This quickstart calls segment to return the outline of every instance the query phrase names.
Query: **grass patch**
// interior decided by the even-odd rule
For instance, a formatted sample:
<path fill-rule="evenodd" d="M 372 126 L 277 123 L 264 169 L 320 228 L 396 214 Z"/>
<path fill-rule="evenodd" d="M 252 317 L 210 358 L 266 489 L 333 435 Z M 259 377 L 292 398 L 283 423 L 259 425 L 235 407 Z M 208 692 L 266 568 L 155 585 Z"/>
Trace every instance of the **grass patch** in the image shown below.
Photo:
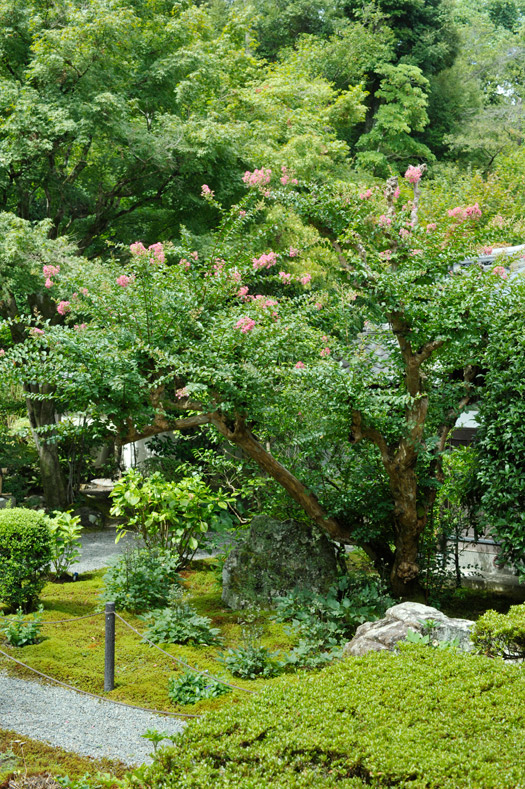
<path fill-rule="evenodd" d="M 144 643 L 117 619 L 116 626 L 116 655 L 115 690 L 103 695 L 104 650 L 104 616 L 60 624 L 43 626 L 41 643 L 16 649 L 3 643 L 2 649 L 37 670 L 80 689 L 106 696 L 113 699 L 153 709 L 198 713 L 219 708 L 227 704 L 237 703 L 244 694 L 239 690 L 222 697 L 202 701 L 191 708 L 175 706 L 168 697 L 168 679 L 184 671 L 166 656 Z M 230 611 L 222 607 L 220 583 L 211 561 L 199 561 L 183 574 L 190 602 L 200 614 L 210 617 L 214 626 L 220 628 L 223 639 L 221 646 L 161 645 L 170 654 L 214 675 L 218 675 L 238 686 L 255 689 L 264 684 L 265 680 L 247 681 L 236 679 L 217 661 L 217 653 L 231 646 L 237 646 L 240 642 L 242 613 Z M 50 582 L 45 586 L 41 598 L 44 608 L 44 621 L 51 621 L 94 613 L 100 607 L 104 570 L 82 575 L 77 582 L 61 584 Z M 281 625 L 269 620 L 270 612 L 262 611 L 257 622 L 263 626 L 262 644 L 272 650 L 288 650 L 293 644 Z M 10 673 L 34 680 L 32 673 L 0 656 L 0 667 Z M 122 612 L 125 619 L 142 633 L 147 626 L 138 616 Z"/>
<path fill-rule="evenodd" d="M 56 777 L 63 776 L 68 776 L 73 779 L 98 772 L 108 773 L 117 778 L 123 777 L 130 768 L 117 761 L 106 759 L 95 759 L 78 755 L 22 736 L 12 731 L 0 729 L 0 788 L 7 786 L 9 779 L 19 773 L 31 776 L 43 773 L 49 773 Z"/>

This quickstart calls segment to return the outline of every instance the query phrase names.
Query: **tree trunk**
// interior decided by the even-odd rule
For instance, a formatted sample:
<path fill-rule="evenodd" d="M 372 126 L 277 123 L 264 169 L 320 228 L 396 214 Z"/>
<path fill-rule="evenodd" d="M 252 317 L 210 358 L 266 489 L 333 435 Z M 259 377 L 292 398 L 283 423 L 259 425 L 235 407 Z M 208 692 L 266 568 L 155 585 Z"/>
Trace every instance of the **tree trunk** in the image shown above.
<path fill-rule="evenodd" d="M 39 457 L 42 486 L 47 509 L 65 509 L 71 502 L 67 501 L 66 487 L 59 460 L 58 446 L 56 440 L 56 425 L 58 421 L 55 405 L 53 399 L 38 400 L 28 397 L 26 400 L 29 419 L 33 436 Z M 26 392 L 34 394 L 51 394 L 51 388 L 45 385 L 26 385 Z M 39 432 L 39 428 L 47 428 L 44 433 Z"/>
<path fill-rule="evenodd" d="M 421 596 L 422 592 L 419 579 L 420 568 L 418 564 L 419 542 L 427 520 L 427 506 L 417 500 L 418 488 L 417 475 L 414 467 L 406 468 L 401 467 L 390 471 L 390 486 L 394 502 L 395 550 L 395 555 L 390 577 L 392 590 L 396 596 L 413 599 Z"/>

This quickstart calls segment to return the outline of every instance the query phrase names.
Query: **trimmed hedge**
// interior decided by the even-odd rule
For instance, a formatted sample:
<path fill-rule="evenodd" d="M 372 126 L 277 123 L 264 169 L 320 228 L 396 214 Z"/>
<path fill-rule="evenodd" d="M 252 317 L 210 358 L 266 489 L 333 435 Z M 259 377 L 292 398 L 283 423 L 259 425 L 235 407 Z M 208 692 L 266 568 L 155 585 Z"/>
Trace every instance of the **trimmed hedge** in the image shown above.
<path fill-rule="evenodd" d="M 361 658 L 350 658 L 319 673 L 274 680 L 252 698 L 190 724 L 173 746 L 159 751 L 152 766 L 144 766 L 133 773 L 130 785 L 136 789 L 224 789 L 259 789 L 276 786 L 280 789 L 353 789 L 364 786 L 457 789 L 463 787 L 490 789 L 519 789 L 525 787 L 525 675 L 519 667 L 481 657 L 440 651 L 409 645 L 398 654 L 374 653 Z"/>
<path fill-rule="evenodd" d="M 476 621 L 472 634 L 472 640 L 477 650 L 483 654 L 492 657 L 500 656 L 506 659 L 512 659 L 525 660 L 525 604 L 512 606 L 506 615 L 498 613 L 493 610 L 488 611 Z"/>
<path fill-rule="evenodd" d="M 52 556 L 51 547 L 51 534 L 49 529 L 47 516 L 42 512 L 22 508 L 0 509 L 0 601 L 12 609 L 22 608 L 26 612 L 35 608 L 40 592 L 44 585 Z"/>

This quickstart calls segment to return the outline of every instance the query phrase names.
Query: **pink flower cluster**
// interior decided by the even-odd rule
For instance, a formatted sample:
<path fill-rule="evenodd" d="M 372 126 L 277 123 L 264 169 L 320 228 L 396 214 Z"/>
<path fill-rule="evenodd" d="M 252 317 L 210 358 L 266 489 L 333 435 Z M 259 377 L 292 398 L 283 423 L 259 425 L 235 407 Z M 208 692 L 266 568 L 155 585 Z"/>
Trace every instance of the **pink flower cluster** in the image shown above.
<path fill-rule="evenodd" d="M 329 356 L 331 352 L 329 348 L 328 347 L 324 347 L 326 348 L 321 349 L 320 353 L 321 357 L 325 357 Z"/>
<path fill-rule="evenodd" d="M 435 230 L 436 230 L 437 226 L 436 223 L 428 223 L 426 227 L 426 232 L 429 233 Z"/>
<path fill-rule="evenodd" d="M 30 329 L 30 335 L 34 337 L 44 335 L 45 331 L 39 328 L 34 327 Z"/>
<path fill-rule="evenodd" d="M 289 258 L 290 257 L 295 257 L 299 254 L 299 250 L 295 248 L 291 247 L 290 247 L 288 251 Z"/>
<path fill-rule="evenodd" d="M 247 301 L 251 298 L 248 296 L 249 288 L 248 286 L 242 286 L 237 293 L 237 296 L 242 299 L 240 300 Z"/>
<path fill-rule="evenodd" d="M 391 258 L 392 254 L 392 250 L 388 249 L 383 251 L 379 252 L 379 256 L 383 259 L 389 261 Z"/>
<path fill-rule="evenodd" d="M 184 387 L 177 390 L 176 390 L 175 394 L 177 398 L 177 399 L 181 399 L 185 398 L 189 396 L 189 391 L 187 386 Z"/>
<path fill-rule="evenodd" d="M 467 220 L 468 219 L 477 219 L 481 217 L 482 213 L 478 203 L 477 202 L 472 206 L 468 206 L 464 207 L 458 206 L 452 209 L 448 210 L 448 216 L 450 217 L 459 223 Z"/>
<path fill-rule="evenodd" d="M 280 271 L 279 274 L 280 279 L 283 284 L 287 284 L 291 283 L 292 275 L 283 271 Z"/>
<path fill-rule="evenodd" d="M 49 289 L 49 288 L 53 287 L 54 283 L 51 279 L 52 276 L 57 276 L 60 270 L 60 266 L 44 265 L 43 268 L 43 274 L 46 278 L 45 287 Z"/>
<path fill-rule="evenodd" d="M 501 266 L 496 266 L 492 271 L 492 273 L 499 276 L 504 279 L 507 279 L 508 275 L 508 273 L 504 267 L 500 265 Z"/>
<path fill-rule="evenodd" d="M 261 255 L 259 258 L 252 258 L 253 267 L 256 271 L 264 268 L 270 268 L 277 263 L 277 254 L 271 250 L 269 253 Z"/>
<path fill-rule="evenodd" d="M 88 328 L 86 323 L 81 323 L 83 324 L 76 324 L 74 325 L 74 329 L 78 331 L 82 331 Z"/>
<path fill-rule="evenodd" d="M 71 308 L 70 302 L 68 301 L 61 301 L 57 306 L 57 310 L 59 314 L 64 315 L 70 312 Z"/>
<path fill-rule="evenodd" d="M 229 275 L 232 280 L 237 283 L 241 282 L 242 277 L 241 273 L 237 269 L 233 269 L 230 273 Z"/>
<path fill-rule="evenodd" d="M 252 330 L 255 325 L 255 321 L 247 316 L 243 316 L 236 324 L 236 328 L 240 329 L 242 333 L 246 333 Z"/>
<path fill-rule="evenodd" d="M 481 254 L 491 255 L 493 250 L 493 247 L 491 246 L 483 246 L 481 252 L 483 253 Z"/>
<path fill-rule="evenodd" d="M 282 175 L 280 179 L 281 184 L 285 185 L 288 183 L 292 183 L 290 184 L 297 185 L 299 181 L 295 178 L 291 178 L 289 174 L 286 166 L 282 166 L 281 171 L 282 171 Z"/>
<path fill-rule="evenodd" d="M 406 228 L 402 227 L 399 231 L 399 236 L 404 239 L 408 238 L 410 235 L 410 231 Z"/>
<path fill-rule="evenodd" d="M 85 297 L 87 297 L 89 294 L 88 289 L 84 287 L 82 287 L 79 292 Z"/>
<path fill-rule="evenodd" d="M 295 364 L 295 368 L 298 369 L 303 369 L 305 368 L 305 364 L 301 361 L 299 361 Z"/>
<path fill-rule="evenodd" d="M 165 261 L 165 256 L 163 244 L 160 242 L 150 245 L 147 250 L 141 241 L 130 244 L 130 250 L 133 255 L 138 257 L 146 255 L 150 257 L 151 262 L 164 263 Z"/>
<path fill-rule="evenodd" d="M 364 192 L 359 194 L 360 199 L 362 200 L 366 200 L 371 198 L 373 194 L 373 190 L 369 188 Z"/>
<path fill-rule="evenodd" d="M 504 227 L 505 221 L 503 217 L 499 214 L 496 214 L 491 220 L 489 224 L 489 226 L 494 227 L 501 229 Z"/>
<path fill-rule="evenodd" d="M 423 172 L 420 166 L 416 166 L 410 165 L 404 175 L 405 179 L 411 183 L 415 185 L 419 182 L 423 174 Z"/>
<path fill-rule="evenodd" d="M 305 286 L 311 281 L 312 277 L 311 273 L 307 273 L 300 277 L 299 281 Z"/>
<path fill-rule="evenodd" d="M 278 306 L 278 302 L 272 299 L 268 299 L 261 294 L 257 294 L 257 295 L 251 298 L 251 300 L 255 301 L 257 305 L 265 309 L 269 307 Z"/>
<path fill-rule="evenodd" d="M 5 355 L 5 350 L 2 348 L 0 348 L 0 357 Z"/>
<path fill-rule="evenodd" d="M 183 267 L 183 268 L 187 270 L 188 269 L 191 267 L 191 262 L 185 258 L 183 258 L 179 260 L 179 264 L 178 265 Z"/>
<path fill-rule="evenodd" d="M 391 225 L 392 221 L 390 217 L 388 217 L 384 214 L 382 214 L 379 218 L 378 223 L 380 227 L 385 228 L 389 227 Z"/>
<path fill-rule="evenodd" d="M 117 284 L 121 287 L 124 288 L 128 286 L 133 282 L 135 278 L 134 275 L 129 276 L 125 275 L 120 275 L 116 280 Z"/>
<path fill-rule="evenodd" d="M 245 184 L 250 187 L 262 186 L 266 185 L 270 182 L 272 170 L 263 168 L 259 169 L 255 169 L 254 172 L 246 171 L 242 179 Z"/>
<path fill-rule="evenodd" d="M 213 199 L 214 195 L 214 193 L 207 184 L 203 184 L 201 188 L 201 196 L 205 198 L 212 199 Z"/>

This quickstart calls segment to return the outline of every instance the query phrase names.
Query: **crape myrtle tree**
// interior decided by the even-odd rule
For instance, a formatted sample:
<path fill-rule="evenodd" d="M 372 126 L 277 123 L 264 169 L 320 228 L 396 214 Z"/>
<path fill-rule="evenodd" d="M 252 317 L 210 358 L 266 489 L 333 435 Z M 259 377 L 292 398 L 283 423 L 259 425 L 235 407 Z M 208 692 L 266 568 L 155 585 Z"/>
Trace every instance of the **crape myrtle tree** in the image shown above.
<path fill-rule="evenodd" d="M 399 595 L 414 595 L 418 587 L 418 543 L 429 517 L 440 476 L 440 458 L 456 418 L 476 393 L 476 375 L 488 320 L 483 306 L 502 273 L 459 264 L 476 251 L 487 219 L 478 205 L 435 207 L 430 217 L 420 208 L 421 167 L 410 167 L 400 186 L 396 179 L 361 192 L 351 185 L 307 187 L 287 171 L 275 175 L 265 168 L 244 174 L 247 196 L 225 213 L 213 247 L 204 255 L 188 246 L 184 254 L 168 245 L 135 243 L 112 261 L 77 265 L 53 279 L 57 310 L 67 317 L 64 327 L 44 322 L 26 343 L 3 355 L 3 374 L 51 383 L 66 405 L 106 420 L 108 432 L 127 443 L 163 431 L 211 426 L 259 465 L 321 529 L 338 542 L 360 544 L 378 564 L 389 568 L 392 587 Z M 278 204 L 316 234 L 318 255 L 325 254 L 322 274 L 311 276 L 308 249 L 290 245 L 286 236 L 277 231 L 273 248 L 264 245 L 264 214 Z M 219 212 L 212 190 L 204 184 L 202 197 Z"/>

